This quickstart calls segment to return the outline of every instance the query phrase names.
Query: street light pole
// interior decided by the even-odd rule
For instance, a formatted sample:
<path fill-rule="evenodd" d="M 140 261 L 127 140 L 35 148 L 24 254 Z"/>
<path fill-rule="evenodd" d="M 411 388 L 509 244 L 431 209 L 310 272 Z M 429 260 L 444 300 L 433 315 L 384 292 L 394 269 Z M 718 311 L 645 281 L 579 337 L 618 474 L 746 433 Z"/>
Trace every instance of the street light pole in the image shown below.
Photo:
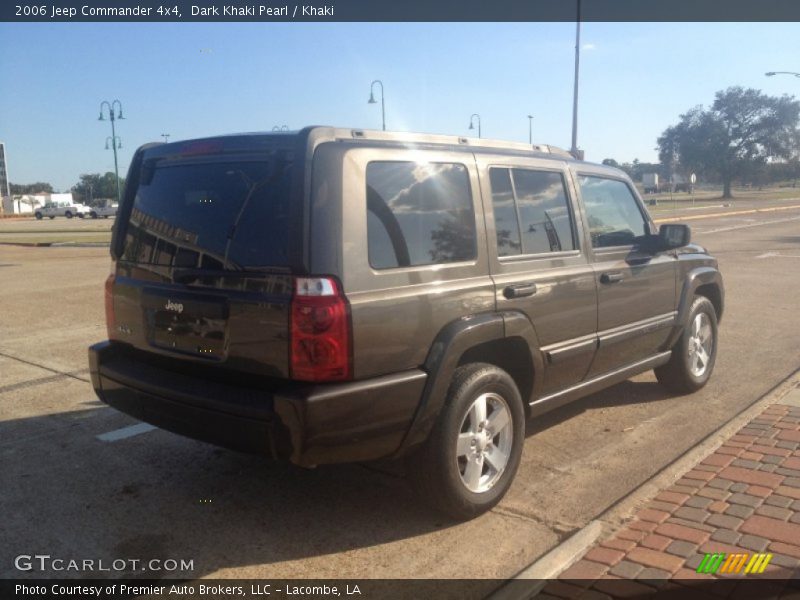
<path fill-rule="evenodd" d="M 162 137 L 164 138 L 164 142 L 168 144 L 168 140 L 171 134 L 166 133 L 162 133 L 161 136 Z"/>
<path fill-rule="evenodd" d="M 381 95 L 382 124 L 382 130 L 385 131 L 386 130 L 384 93 L 384 86 L 381 80 L 374 80 L 371 84 L 370 97 L 367 103 L 373 104 L 377 103 L 374 97 L 374 87 L 376 83 L 380 85 Z"/>
<path fill-rule="evenodd" d="M 474 126 L 473 121 L 474 118 L 477 118 L 478 126 L 478 137 L 480 140 L 481 136 L 481 118 L 479 114 L 475 113 L 471 115 L 469 128 L 470 130 L 474 130 Z"/>
<path fill-rule="evenodd" d="M 114 155 L 115 171 L 117 195 L 117 204 L 119 205 L 121 201 L 121 194 L 119 182 L 117 149 L 118 145 L 115 142 L 119 139 L 115 133 L 115 121 L 117 117 L 122 121 L 124 118 L 122 112 L 122 106 L 120 101 L 116 99 L 110 103 L 107 101 L 102 101 L 100 105 L 100 114 L 98 120 L 104 120 L 103 109 L 105 105 L 108 108 L 109 116 L 111 122 L 112 134 L 112 147 Z M 115 114 L 115 107 L 119 107 L 118 108 Z"/>
<path fill-rule="evenodd" d="M 534 117 L 532 115 L 528 115 L 529 123 L 529 142 L 532 146 L 532 121 Z"/>
<path fill-rule="evenodd" d="M 574 89 L 573 108 L 572 137 L 571 154 L 577 158 L 578 154 L 577 138 L 578 116 L 579 73 L 580 49 L 580 34 L 581 12 L 581 0 L 577 0 L 577 13 L 576 32 L 575 55 Z"/>

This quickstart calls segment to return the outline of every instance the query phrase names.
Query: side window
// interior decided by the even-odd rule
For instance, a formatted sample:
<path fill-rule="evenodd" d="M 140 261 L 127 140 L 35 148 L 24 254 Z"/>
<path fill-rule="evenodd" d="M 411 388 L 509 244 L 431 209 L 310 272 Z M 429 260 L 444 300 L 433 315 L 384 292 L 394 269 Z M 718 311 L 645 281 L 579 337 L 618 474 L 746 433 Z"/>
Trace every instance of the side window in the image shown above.
<path fill-rule="evenodd" d="M 560 173 L 525 169 L 491 168 L 490 175 L 498 251 L 499 256 L 569 251 L 576 249 L 573 224 L 563 178 Z"/>
<path fill-rule="evenodd" d="M 627 185 L 621 181 L 591 176 L 579 176 L 579 183 L 586 212 L 593 247 L 609 247 L 634 244 L 635 238 L 647 234 L 647 225 L 637 202 Z"/>
<path fill-rule="evenodd" d="M 490 170 L 490 179 L 498 254 L 500 256 L 518 255 L 522 253 L 520 238 L 519 223 L 517 215 L 509 169 L 494 168 Z"/>
<path fill-rule="evenodd" d="M 388 162 L 369 162 L 366 172 L 368 252 L 370 265 L 376 269 L 382 269 L 473 260 L 476 256 L 475 218 L 467 169 L 464 165 L 447 163 Z"/>

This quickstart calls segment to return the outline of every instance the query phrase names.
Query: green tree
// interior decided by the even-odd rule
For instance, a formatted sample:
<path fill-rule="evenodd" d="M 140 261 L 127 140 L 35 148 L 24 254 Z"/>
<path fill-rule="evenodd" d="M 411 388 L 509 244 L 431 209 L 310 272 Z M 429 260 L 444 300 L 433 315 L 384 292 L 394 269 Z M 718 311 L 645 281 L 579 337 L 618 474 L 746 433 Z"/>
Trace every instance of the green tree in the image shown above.
<path fill-rule="evenodd" d="M 684 170 L 691 170 L 710 177 L 718 176 L 723 182 L 723 198 L 731 198 L 731 184 L 735 177 L 760 172 L 759 165 L 763 165 L 770 158 L 787 158 L 791 156 L 800 113 L 800 103 L 789 96 L 769 97 L 758 90 L 733 87 L 717 92 L 714 102 L 709 109 L 697 106 L 681 116 L 678 123 L 666 129 L 658 139 L 659 159 L 673 173 L 677 164 Z"/>
<path fill-rule="evenodd" d="M 9 183 L 10 191 L 11 195 L 23 195 L 30 194 L 53 193 L 53 188 L 51 184 L 44 182 L 37 182 L 32 184 L 19 184 Z"/>
<path fill-rule="evenodd" d="M 75 198 L 78 202 L 93 206 L 101 205 L 103 200 L 108 198 L 117 199 L 117 193 L 115 175 L 113 172 L 108 172 L 103 175 L 96 173 L 80 175 L 80 182 L 71 188 Z M 120 177 L 120 189 L 124 188 L 125 180 Z"/>

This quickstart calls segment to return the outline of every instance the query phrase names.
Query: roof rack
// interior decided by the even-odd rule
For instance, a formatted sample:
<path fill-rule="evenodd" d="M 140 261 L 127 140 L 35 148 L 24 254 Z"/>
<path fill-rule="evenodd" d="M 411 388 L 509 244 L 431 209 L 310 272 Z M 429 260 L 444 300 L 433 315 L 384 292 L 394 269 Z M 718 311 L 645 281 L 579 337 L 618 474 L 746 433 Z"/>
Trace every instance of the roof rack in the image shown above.
<path fill-rule="evenodd" d="M 529 144 L 504 140 L 465 137 L 451 135 L 358 129 L 323 128 L 319 129 L 328 129 L 330 135 L 338 139 L 359 139 L 392 142 L 428 144 L 457 145 L 478 148 L 512 150 L 543 153 L 555 155 L 568 159 L 575 159 L 568 151 L 555 146 L 544 144 Z"/>

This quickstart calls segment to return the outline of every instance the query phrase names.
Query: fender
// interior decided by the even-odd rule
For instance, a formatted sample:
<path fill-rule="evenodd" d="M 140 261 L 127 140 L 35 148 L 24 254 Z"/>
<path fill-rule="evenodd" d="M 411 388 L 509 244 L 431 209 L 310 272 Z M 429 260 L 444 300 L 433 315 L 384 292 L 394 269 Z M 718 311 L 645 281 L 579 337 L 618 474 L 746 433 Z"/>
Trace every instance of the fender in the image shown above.
<path fill-rule="evenodd" d="M 719 290 L 720 298 L 720 310 L 717 316 L 721 320 L 724 304 L 724 287 L 721 273 L 713 266 L 702 266 L 693 269 L 686 273 L 683 284 L 677 311 L 676 325 L 662 347 L 665 350 L 672 348 L 679 338 L 688 322 L 690 308 L 697 289 L 703 285 L 712 284 Z"/>
<path fill-rule="evenodd" d="M 423 442 L 429 435 L 444 404 L 453 375 L 463 354 L 472 347 L 483 343 L 515 336 L 523 338 L 529 345 L 537 368 L 542 367 L 541 354 L 534 350 L 538 345 L 531 323 L 524 315 L 517 313 L 483 313 L 454 321 L 445 326 L 435 338 L 422 368 L 428 375 L 419 405 L 408 432 L 400 447 L 395 455 L 400 455 L 408 448 Z M 510 322 L 510 333 L 506 324 Z M 524 405 L 528 404 L 523 397 Z M 537 385 L 536 377 L 533 385 Z"/>

